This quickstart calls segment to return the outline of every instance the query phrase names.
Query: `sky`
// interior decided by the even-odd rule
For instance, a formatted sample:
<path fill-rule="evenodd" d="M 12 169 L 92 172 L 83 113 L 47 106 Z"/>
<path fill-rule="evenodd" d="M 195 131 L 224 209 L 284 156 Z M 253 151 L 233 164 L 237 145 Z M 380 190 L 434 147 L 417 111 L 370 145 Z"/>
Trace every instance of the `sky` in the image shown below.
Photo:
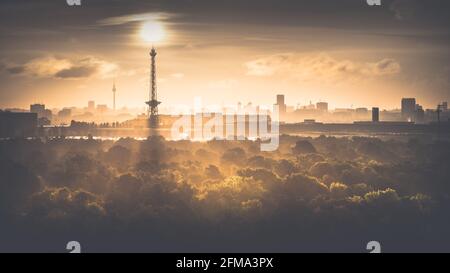
<path fill-rule="evenodd" d="M 382 0 L 382 6 L 369 6 L 365 0 L 230 0 L 226 1 L 204 0 L 83 0 L 81 6 L 68 6 L 65 0 L 2 0 L 0 6 L 0 108 L 27 107 L 33 103 L 44 103 L 49 107 L 86 106 L 89 99 L 112 107 L 112 84 L 117 83 L 117 107 L 144 107 L 149 94 L 149 52 L 153 44 L 157 50 L 158 95 L 163 110 L 194 104 L 194 98 L 201 98 L 204 105 L 234 104 L 238 102 L 268 105 L 274 103 L 277 94 L 285 94 L 288 105 L 306 105 L 310 102 L 327 101 L 331 108 L 368 107 L 378 106 L 384 109 L 400 108 L 401 97 L 414 97 L 426 108 L 434 108 L 442 101 L 450 100 L 450 2 L 445 0 Z M 149 36 L 164 36 L 159 42 L 148 42 Z M 142 36 L 142 28 L 147 25 L 147 33 Z"/>

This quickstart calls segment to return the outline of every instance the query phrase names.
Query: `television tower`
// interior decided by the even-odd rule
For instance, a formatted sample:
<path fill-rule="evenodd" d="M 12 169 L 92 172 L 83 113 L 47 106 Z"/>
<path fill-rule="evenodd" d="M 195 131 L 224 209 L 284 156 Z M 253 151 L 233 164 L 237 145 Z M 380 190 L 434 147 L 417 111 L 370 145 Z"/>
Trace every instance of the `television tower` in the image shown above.
<path fill-rule="evenodd" d="M 157 128 L 159 124 L 158 110 L 158 106 L 161 102 L 160 103 L 157 99 L 157 95 L 156 76 L 156 57 L 157 53 L 154 47 L 153 46 L 150 52 L 151 60 L 150 85 L 150 90 L 149 99 L 150 100 L 145 103 L 149 106 L 149 114 L 148 112 L 150 123 L 150 128 Z"/>
<path fill-rule="evenodd" d="M 112 92 L 113 92 L 113 110 L 116 111 L 116 89 L 115 80 L 114 80 Z"/>

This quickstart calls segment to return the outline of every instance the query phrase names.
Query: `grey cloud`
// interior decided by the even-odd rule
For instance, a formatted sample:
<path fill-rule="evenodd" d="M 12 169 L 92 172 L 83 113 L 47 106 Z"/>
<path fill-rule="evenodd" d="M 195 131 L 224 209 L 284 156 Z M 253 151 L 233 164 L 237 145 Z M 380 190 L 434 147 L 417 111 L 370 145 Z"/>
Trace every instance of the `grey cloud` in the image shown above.
<path fill-rule="evenodd" d="M 77 66 L 79 67 L 74 67 L 67 69 L 62 70 L 56 73 L 54 77 L 66 79 L 67 78 L 80 78 L 89 77 L 96 73 L 97 69 L 96 67 L 87 67 Z"/>
<path fill-rule="evenodd" d="M 27 69 L 23 66 L 12 66 L 14 67 L 9 67 L 5 69 L 11 74 L 21 74 L 25 72 L 26 70 Z"/>
<path fill-rule="evenodd" d="M 390 10 L 394 12 L 396 19 L 401 20 L 407 20 L 412 18 L 418 10 L 420 7 L 419 3 L 415 0 L 395 0 L 390 6 Z"/>
<path fill-rule="evenodd" d="M 5 68 L 11 74 L 21 74 L 33 77 L 56 78 L 63 79 L 95 77 L 106 78 L 114 76 L 118 71 L 118 65 L 106 61 L 95 57 L 90 56 L 82 58 L 75 58 L 60 56 L 45 56 L 43 57 L 35 58 L 28 61 L 23 64 L 17 65 L 12 65 Z"/>

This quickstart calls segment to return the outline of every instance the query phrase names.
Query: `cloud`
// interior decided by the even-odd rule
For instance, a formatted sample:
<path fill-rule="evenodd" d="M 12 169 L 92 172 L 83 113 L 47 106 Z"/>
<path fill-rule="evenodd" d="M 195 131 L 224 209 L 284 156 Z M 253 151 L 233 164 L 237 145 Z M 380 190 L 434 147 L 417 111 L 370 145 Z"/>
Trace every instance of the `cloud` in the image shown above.
<path fill-rule="evenodd" d="M 121 16 L 111 17 L 103 19 L 99 21 L 98 22 L 99 25 L 104 26 L 113 26 L 136 22 L 151 21 L 165 21 L 175 16 L 174 14 L 162 12 L 158 12 L 156 13 L 148 13 L 132 14 Z"/>
<path fill-rule="evenodd" d="M 55 74 L 55 77 L 60 78 L 82 78 L 91 76 L 96 70 L 96 68 L 92 67 L 87 67 L 80 66 L 76 67 L 72 67 L 68 69 L 65 69 L 60 71 Z"/>
<path fill-rule="evenodd" d="M 325 53 L 309 55 L 300 55 L 292 53 L 285 53 L 283 54 L 277 54 L 250 61 L 244 64 L 247 69 L 247 75 L 263 77 L 278 75 L 295 78 L 306 81 L 311 80 L 337 81 L 352 78 L 358 78 L 363 79 L 369 77 L 375 77 L 393 75 L 397 74 L 401 72 L 401 66 L 396 60 L 386 58 L 373 63 L 367 62 L 358 62 L 347 60 L 339 60 L 332 57 Z"/>
<path fill-rule="evenodd" d="M 6 70 L 11 74 L 20 74 L 34 77 L 68 79 L 96 77 L 101 78 L 111 78 L 118 74 L 119 67 L 118 65 L 95 57 L 89 56 L 80 59 L 50 56 L 44 57 L 33 59 L 22 65 L 16 65 L 7 67 Z"/>
<path fill-rule="evenodd" d="M 418 4 L 416 0 L 397 0 L 393 1 L 389 8 L 395 14 L 395 18 L 399 20 L 406 20 L 412 18 L 415 14 L 418 8 Z"/>
<path fill-rule="evenodd" d="M 384 59 L 374 64 L 372 64 L 371 72 L 375 75 L 379 76 L 388 75 L 392 75 L 400 73 L 401 69 L 400 65 L 396 60 L 392 59 Z"/>
<path fill-rule="evenodd" d="M 21 66 L 12 66 L 14 67 L 9 67 L 5 69 L 11 74 L 20 74 L 24 72 L 25 72 L 25 67 Z"/>
<path fill-rule="evenodd" d="M 364 195 L 364 199 L 369 203 L 380 203 L 384 204 L 389 203 L 394 203 L 400 201 L 400 198 L 395 190 L 388 188 L 389 189 L 370 192 Z"/>
<path fill-rule="evenodd" d="M 229 89 L 235 87 L 238 83 L 238 81 L 234 79 L 223 79 L 225 80 L 221 80 L 210 82 L 208 85 L 208 87 L 212 89 Z"/>

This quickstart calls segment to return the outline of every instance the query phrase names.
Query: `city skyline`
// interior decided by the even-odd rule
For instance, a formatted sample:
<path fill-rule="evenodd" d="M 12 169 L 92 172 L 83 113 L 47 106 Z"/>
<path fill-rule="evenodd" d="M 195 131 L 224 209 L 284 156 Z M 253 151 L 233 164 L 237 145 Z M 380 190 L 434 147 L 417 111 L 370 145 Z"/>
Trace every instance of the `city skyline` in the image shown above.
<path fill-rule="evenodd" d="M 0 247 L 0 253 L 117 253 L 147 253 L 147 265 L 153 269 L 152 255 L 168 269 L 192 270 L 287 271 L 287 260 L 299 268 L 297 253 L 331 253 L 450 252 L 450 167 L 450 9 L 450 1 L 446 0 L 36 0 L 2 0 L 0 6 Z M 273 260 L 273 267 L 261 267 L 262 261 Z"/>
<path fill-rule="evenodd" d="M 450 7 L 445 1 L 431 1 L 425 8 L 417 1 L 384 1 L 381 7 L 370 7 L 363 1 L 345 1 L 338 4 L 327 1 L 280 1 L 274 6 L 271 0 L 242 3 L 221 3 L 201 0 L 192 2 L 178 1 L 175 6 L 159 0 L 148 4 L 141 1 L 116 1 L 112 4 L 106 1 L 87 2 L 79 7 L 67 7 L 63 1 L 56 5 L 51 1 L 5 1 L 0 20 L 2 24 L 0 78 L 3 84 L 0 94 L 0 108 L 24 107 L 41 100 L 52 107 L 83 106 L 88 99 L 111 105 L 111 84 L 114 78 L 120 86 L 117 96 L 117 107 L 140 107 L 147 97 L 149 65 L 148 51 L 154 43 L 159 52 L 158 75 L 159 96 L 166 105 L 189 104 L 195 96 L 200 96 L 208 104 L 231 104 L 251 101 L 256 104 L 270 104 L 275 94 L 283 93 L 293 101 L 305 104 L 309 101 L 328 101 L 331 108 L 367 107 L 378 106 L 382 109 L 394 109 L 400 97 L 415 97 L 427 108 L 435 108 L 437 102 L 450 100 L 450 86 L 448 76 L 450 61 L 448 42 L 450 33 L 445 27 L 448 20 L 445 16 Z M 320 9 L 320 14 L 311 18 L 308 13 Z M 233 10 L 233 20 L 227 15 Z M 152 42 L 155 37 L 160 41 Z"/>

